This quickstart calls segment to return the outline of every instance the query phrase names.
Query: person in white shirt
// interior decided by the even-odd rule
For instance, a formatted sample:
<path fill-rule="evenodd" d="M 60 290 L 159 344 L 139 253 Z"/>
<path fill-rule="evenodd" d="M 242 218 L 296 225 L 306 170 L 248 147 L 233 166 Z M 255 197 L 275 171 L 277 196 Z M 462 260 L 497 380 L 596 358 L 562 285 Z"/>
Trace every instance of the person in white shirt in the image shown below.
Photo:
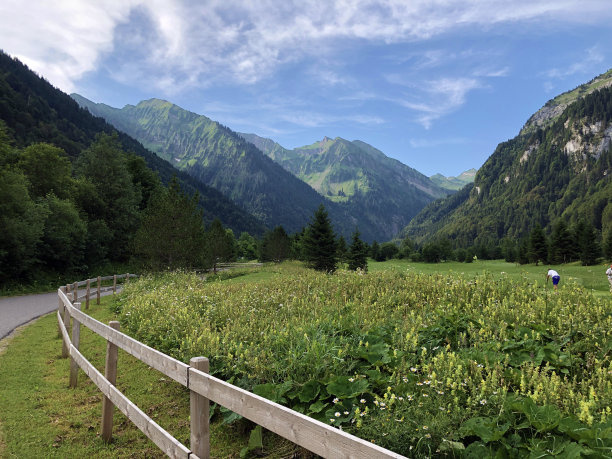
<path fill-rule="evenodd" d="M 559 281 L 560 281 L 560 275 L 554 270 L 549 268 L 546 278 L 546 283 L 548 283 L 548 279 L 550 278 L 552 279 L 552 283 L 555 291 L 557 290 Z"/>
<path fill-rule="evenodd" d="M 612 294 L 612 263 L 608 269 L 607 268 L 606 274 L 608 278 L 610 285 L 610 291 Z"/>

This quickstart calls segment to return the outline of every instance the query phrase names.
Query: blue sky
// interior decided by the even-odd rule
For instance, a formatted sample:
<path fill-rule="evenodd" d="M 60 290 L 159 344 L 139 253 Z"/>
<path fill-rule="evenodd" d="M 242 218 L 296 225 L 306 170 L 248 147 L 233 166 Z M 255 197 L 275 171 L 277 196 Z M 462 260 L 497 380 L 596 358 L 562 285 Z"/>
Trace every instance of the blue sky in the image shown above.
<path fill-rule="evenodd" d="M 0 48 L 19 59 L 60 89 L 117 107 L 155 97 L 165 99 L 194 112 L 208 116 L 237 131 L 269 137 L 288 148 L 310 144 L 327 136 L 362 140 L 429 176 L 438 172 L 450 176 L 481 165 L 500 142 L 515 136 L 528 118 L 548 100 L 612 68 L 612 6 L 609 0 L 419 0 L 257 1 L 211 0 L 203 2 L 166 0 L 32 1 L 3 0 L 0 6 Z"/>

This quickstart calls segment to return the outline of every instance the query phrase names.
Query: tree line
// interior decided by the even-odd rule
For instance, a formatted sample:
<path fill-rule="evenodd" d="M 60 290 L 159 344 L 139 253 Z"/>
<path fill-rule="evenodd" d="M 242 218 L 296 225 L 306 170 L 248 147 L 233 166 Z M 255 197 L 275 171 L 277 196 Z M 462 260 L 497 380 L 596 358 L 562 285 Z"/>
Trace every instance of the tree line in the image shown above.
<path fill-rule="evenodd" d="M 605 237 L 587 219 L 580 219 L 571 226 L 563 219 L 559 219 L 552 226 L 552 231 L 548 235 L 538 223 L 525 237 L 517 239 L 505 237 L 497 243 L 485 244 L 454 248 L 450 239 L 441 238 L 418 247 L 407 237 L 402 240 L 400 244 L 386 243 L 379 247 L 375 242 L 372 246 L 372 258 L 381 261 L 391 258 L 408 258 L 413 261 L 436 262 L 451 260 L 470 263 L 475 259 L 504 259 L 508 262 L 515 262 L 520 264 L 535 263 L 548 263 L 559 264 L 580 261 L 584 266 L 597 264 L 602 257 L 612 261 L 612 230 Z"/>
<path fill-rule="evenodd" d="M 326 211 L 322 205 L 316 212 L 310 225 L 290 237 L 281 226 L 267 232 L 261 240 L 243 231 L 237 239 L 232 230 L 223 226 L 218 218 L 206 226 L 197 192 L 190 196 L 184 191 L 176 177 L 165 187 L 157 173 L 148 168 L 143 158 L 124 151 L 116 134 L 100 133 L 91 145 L 73 159 L 61 148 L 48 143 L 39 142 L 23 147 L 16 147 L 5 126 L 0 122 L 0 286 L 85 274 L 119 264 L 128 264 L 132 269 L 159 270 L 183 268 L 196 269 L 216 269 L 219 263 L 238 260 L 281 261 L 288 258 L 304 260 L 316 269 L 334 272 L 338 262 L 351 259 L 350 267 L 366 269 L 366 247 L 356 231 L 349 251 L 342 237 L 340 243 L 336 238 Z"/>
<path fill-rule="evenodd" d="M 182 190 L 175 176 L 167 187 L 163 185 L 157 173 L 148 168 L 143 158 L 124 151 L 116 134 L 99 134 L 93 143 L 72 160 L 63 149 L 48 143 L 33 143 L 25 147 L 16 147 L 4 125 L 0 124 L 0 286 L 50 280 L 58 277 L 90 273 L 116 264 L 127 264 L 145 269 L 172 269 L 180 267 L 209 268 L 230 257 L 231 238 L 218 218 L 205 228 L 197 191 L 191 198 Z"/>

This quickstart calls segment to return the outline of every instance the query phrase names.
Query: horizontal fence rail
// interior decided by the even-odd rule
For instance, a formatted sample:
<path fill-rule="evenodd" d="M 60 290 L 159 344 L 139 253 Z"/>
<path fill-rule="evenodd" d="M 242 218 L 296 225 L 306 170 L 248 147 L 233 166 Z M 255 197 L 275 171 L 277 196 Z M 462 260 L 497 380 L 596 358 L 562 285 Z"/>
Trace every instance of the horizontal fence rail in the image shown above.
<path fill-rule="evenodd" d="M 81 311 L 81 304 L 77 302 L 76 293 L 71 294 L 68 288 L 63 287 L 58 290 L 58 327 L 63 340 L 63 357 L 71 356 L 75 371 L 71 371 L 70 386 L 76 386 L 76 366 L 80 367 L 110 401 L 168 456 L 179 458 L 208 458 L 209 451 L 208 400 L 215 402 L 306 449 L 325 458 L 369 459 L 380 458 L 402 458 L 405 457 L 335 428 L 214 377 L 208 374 L 208 360 L 200 357 L 192 359 L 193 367 L 156 350 L 93 318 Z M 116 347 L 121 349 L 189 389 L 192 397 L 191 431 L 191 449 L 182 444 L 156 423 L 122 393 L 79 352 L 79 327 L 81 323 Z M 96 296 L 100 297 L 101 281 L 113 279 L 115 292 L 117 278 L 135 276 L 130 274 L 122 276 L 108 276 L 104 278 L 91 279 L 72 284 L 73 293 L 81 286 L 88 286 L 87 301 L 92 293 L 88 290 L 93 280 L 97 283 Z M 71 317 L 73 321 L 72 340 L 68 333 Z M 194 367 L 198 360 L 206 360 L 205 366 Z M 194 407 L 198 407 L 201 412 L 194 412 Z"/>

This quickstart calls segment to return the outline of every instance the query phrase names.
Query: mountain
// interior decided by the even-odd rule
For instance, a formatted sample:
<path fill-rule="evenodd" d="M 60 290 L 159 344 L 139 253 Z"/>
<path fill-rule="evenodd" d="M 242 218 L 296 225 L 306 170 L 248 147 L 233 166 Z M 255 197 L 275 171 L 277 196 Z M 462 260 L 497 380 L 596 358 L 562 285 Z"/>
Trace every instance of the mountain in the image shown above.
<path fill-rule="evenodd" d="M 469 183 L 473 183 L 477 170 L 473 168 L 463 172 L 459 176 L 455 177 L 452 176 L 448 177 L 444 176 L 441 174 L 436 174 L 430 177 L 430 180 L 439 186 L 445 189 L 456 191 L 462 188 Z"/>
<path fill-rule="evenodd" d="M 375 228 L 380 240 L 388 240 L 397 234 L 426 204 L 439 197 L 446 196 L 449 192 L 435 184 L 424 175 L 396 160 L 388 157 L 381 151 L 359 140 L 349 141 L 338 137 L 331 139 L 327 137 L 311 145 L 289 150 L 269 139 L 262 138 L 254 134 L 240 133 L 242 137 L 256 146 L 272 159 L 330 200 L 339 203 L 352 215 L 369 227 Z"/>
<path fill-rule="evenodd" d="M 175 167 L 219 190 L 270 227 L 281 225 L 289 232 L 300 231 L 308 222 L 320 204 L 324 203 L 337 230 L 347 236 L 356 223 L 354 219 L 349 218 L 341 208 L 320 195 L 308 185 L 292 175 L 250 143 L 228 128 L 204 116 L 193 113 L 169 102 L 157 99 L 142 101 L 137 106 L 129 105 L 119 109 L 95 103 L 75 94 L 73 98 L 92 113 L 103 117 L 117 128 L 133 136 L 161 157 L 170 160 Z"/>
<path fill-rule="evenodd" d="M 575 90 L 555 98 L 530 118 L 517 137 L 500 144 L 477 173 L 473 184 L 467 185 L 456 194 L 442 200 L 435 201 L 423 209 L 404 230 L 402 234 L 420 242 L 449 237 L 459 246 L 494 243 L 505 237 L 516 238 L 527 236 L 537 223 L 548 231 L 556 220 L 563 219 L 571 225 L 584 218 L 605 235 L 612 229 L 612 70 Z"/>
<path fill-rule="evenodd" d="M 589 82 L 581 85 L 573 90 L 565 92 L 550 100 L 540 109 L 534 114 L 529 119 L 521 130 L 520 134 L 525 134 L 533 132 L 539 128 L 544 128 L 554 123 L 562 114 L 567 107 L 579 99 L 596 91 L 602 89 L 612 86 L 612 68 L 610 70 L 596 77 Z"/>
<path fill-rule="evenodd" d="M 68 95 L 54 87 L 19 61 L 0 51 L 0 118 L 6 124 L 11 138 L 15 139 L 16 147 L 24 147 L 35 142 L 47 142 L 64 149 L 73 161 L 91 144 L 99 133 L 114 133 L 115 128 L 102 119 L 92 116 L 88 111 L 83 109 Z M 161 159 L 145 148 L 137 141 L 123 133 L 119 133 L 119 139 L 124 150 L 131 152 L 145 159 L 148 167 L 157 172 L 163 182 L 167 184 L 173 175 L 177 175 L 182 189 L 191 195 L 197 191 L 200 197 L 200 205 L 204 211 L 204 218 L 208 223 L 217 217 L 226 225 L 238 232 L 248 231 L 252 234 L 263 234 L 265 228 L 263 224 L 216 190 L 177 170 L 169 163 Z"/>

